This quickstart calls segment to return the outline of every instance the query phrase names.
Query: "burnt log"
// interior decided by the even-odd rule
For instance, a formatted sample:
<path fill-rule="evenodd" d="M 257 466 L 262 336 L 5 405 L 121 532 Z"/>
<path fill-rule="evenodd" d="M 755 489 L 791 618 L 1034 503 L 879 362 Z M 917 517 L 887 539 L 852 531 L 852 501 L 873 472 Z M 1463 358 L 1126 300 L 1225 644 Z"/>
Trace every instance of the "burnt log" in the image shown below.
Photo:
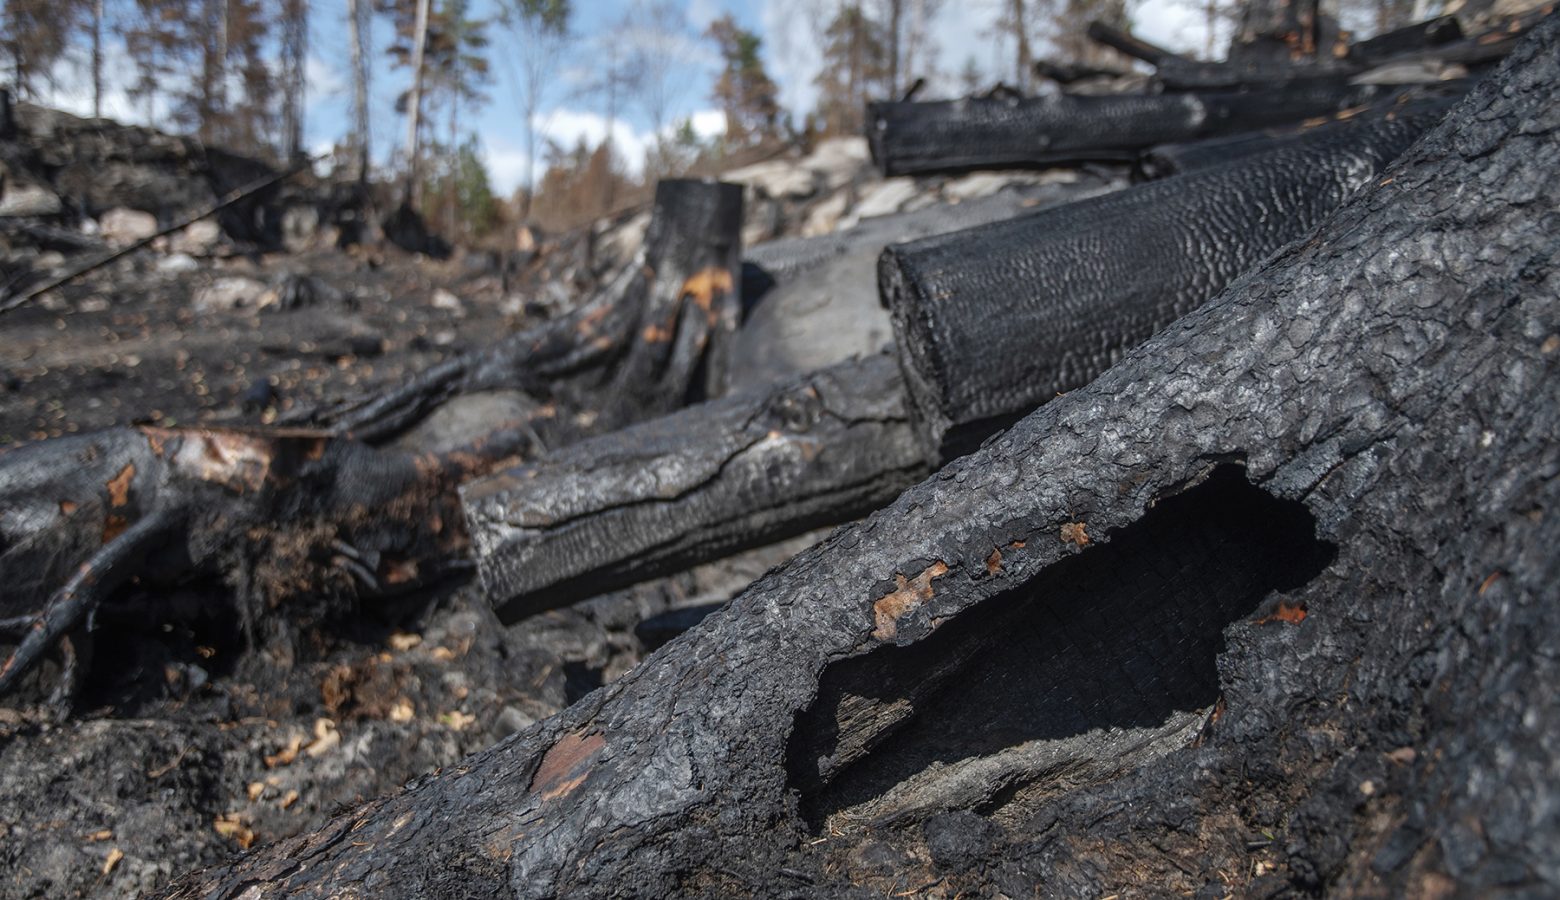
<path fill-rule="evenodd" d="M 1349 57 L 1365 65 L 1376 65 L 1387 61 L 1395 56 L 1436 47 L 1462 38 L 1463 34 L 1460 23 L 1455 16 L 1445 15 L 1386 32 L 1349 45 Z"/>
<path fill-rule="evenodd" d="M 857 518 L 886 504 L 928 472 L 906 412 L 897 363 L 889 356 L 838 365 L 772 391 L 704 403 L 665 417 L 589 440 L 463 486 L 461 495 L 485 590 L 502 618 L 512 620 L 737 552 Z"/>
<path fill-rule="evenodd" d="M 743 363 L 732 371 L 732 391 L 763 391 L 848 359 L 873 355 L 893 343 L 890 319 L 876 297 L 876 262 L 884 246 L 1004 219 L 1111 190 L 1122 182 L 1112 177 L 1081 172 L 1075 182 L 1014 187 L 992 196 L 863 220 L 852 228 L 829 235 L 767 242 L 752 249 L 745 258 L 742 293 L 747 315 L 733 342 L 733 354 Z"/>
<path fill-rule="evenodd" d="M 651 222 L 641 252 L 593 297 L 563 317 L 434 366 L 393 387 L 348 402 L 290 417 L 287 423 L 320 427 L 376 445 L 395 438 L 455 395 L 516 388 L 546 395 L 559 393 L 599 412 L 598 427 L 605 429 L 658 415 L 724 392 L 729 366 L 730 341 L 740 322 L 739 294 L 742 193 L 740 186 L 701 180 L 665 180 L 658 183 Z"/>
<path fill-rule="evenodd" d="M 1199 61 L 1174 53 L 1105 23 L 1093 20 L 1087 30 L 1088 36 L 1095 41 L 1154 66 L 1156 79 L 1170 90 L 1225 90 L 1243 87 L 1271 89 L 1294 82 L 1321 79 L 1332 79 L 1355 72 L 1362 66 L 1354 60 L 1316 59 L 1313 54 L 1305 54 L 1303 59 L 1292 59 L 1287 51 L 1279 56 L 1238 52 L 1238 48 L 1232 48 L 1231 60 L 1222 62 Z M 1247 4 L 1246 11 L 1263 4 Z M 1287 11 L 1293 7 L 1285 3 L 1282 9 Z"/>
<path fill-rule="evenodd" d="M 1560 41 L 1551 22 L 1513 56 L 1514 67 L 1476 90 L 1450 119 L 1306 241 L 1294 244 L 1083 389 L 1041 409 L 997 440 L 779 569 L 614 684 L 463 763 L 339 816 L 313 834 L 280 842 L 183 880 L 171 897 L 456 896 L 880 895 L 933 886 L 951 896 L 1175 892 L 1415 894 L 1560 889 L 1553 775 L 1560 738 L 1559 664 L 1548 643 L 1560 627 L 1557 408 L 1560 164 Z"/>
<path fill-rule="evenodd" d="M 1370 128 L 1326 128 L 1273 152 L 1003 222 L 890 247 L 880 259 L 879 282 L 884 304 L 891 312 L 913 416 L 930 455 L 951 458 L 1049 399 L 1087 383 L 1156 331 L 1200 305 L 1272 251 L 1305 234 L 1440 118 L 1435 111 L 1381 119 Z"/>
<path fill-rule="evenodd" d="M 1365 109 L 1351 109 L 1334 116 L 1285 129 L 1269 129 L 1195 142 L 1162 145 L 1146 151 L 1138 160 L 1134 175 L 1140 180 L 1152 180 L 1195 171 L 1225 166 L 1240 160 L 1290 147 L 1307 145 L 1348 147 L 1354 141 L 1374 142 L 1391 139 L 1395 130 L 1404 127 L 1398 120 L 1405 116 L 1412 117 L 1409 127 L 1424 129 L 1423 117 L 1440 117 L 1460 99 L 1465 87 L 1459 84 L 1447 86 L 1451 89 L 1431 96 L 1407 97 L 1388 105 L 1377 104 Z"/>
<path fill-rule="evenodd" d="M 868 140 L 874 162 L 886 176 L 1089 161 L 1129 160 L 1151 145 L 1214 136 L 1304 120 L 1365 103 L 1381 95 L 1379 88 L 1323 80 L 1305 82 L 1282 90 L 1098 96 L 1059 95 L 1030 98 L 1000 98 L 910 103 L 872 103 L 868 111 Z"/>

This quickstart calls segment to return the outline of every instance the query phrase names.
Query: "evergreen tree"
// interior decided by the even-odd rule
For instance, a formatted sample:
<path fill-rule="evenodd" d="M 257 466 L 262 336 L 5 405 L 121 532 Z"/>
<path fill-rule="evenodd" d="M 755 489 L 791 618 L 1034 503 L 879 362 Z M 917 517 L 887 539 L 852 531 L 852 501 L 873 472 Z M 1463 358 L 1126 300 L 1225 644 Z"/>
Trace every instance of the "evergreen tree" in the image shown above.
<path fill-rule="evenodd" d="M 858 3 L 849 2 L 840 6 L 825 32 L 823 51 L 823 67 L 816 80 L 820 93 L 817 110 L 824 134 L 859 134 L 862 130 L 866 102 L 872 98 L 891 95 L 893 88 L 890 82 L 892 68 L 886 27 L 866 14 Z"/>
<path fill-rule="evenodd" d="M 707 36 L 717 44 L 722 60 L 722 70 L 714 88 L 713 99 L 722 106 L 727 122 L 726 142 L 731 148 L 774 138 L 779 132 L 778 88 L 766 72 L 759 52 L 762 42 L 757 35 L 740 27 L 729 13 L 710 24 Z"/>

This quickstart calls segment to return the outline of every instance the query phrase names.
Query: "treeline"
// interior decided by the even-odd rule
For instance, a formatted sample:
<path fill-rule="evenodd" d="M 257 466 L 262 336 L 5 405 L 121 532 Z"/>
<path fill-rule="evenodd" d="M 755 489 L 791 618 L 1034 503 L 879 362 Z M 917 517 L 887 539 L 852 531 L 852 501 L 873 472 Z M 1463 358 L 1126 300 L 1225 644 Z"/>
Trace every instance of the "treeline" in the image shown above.
<path fill-rule="evenodd" d="M 968 58 L 955 74 L 943 68 L 933 26 L 945 0 L 799 0 L 790 14 L 805 16 L 822 57 L 816 105 L 797 123 L 780 107 L 779 88 L 765 68 L 763 41 L 728 14 L 696 33 L 679 0 L 636 0 L 617 21 L 582 23 L 577 0 L 494 0 L 477 15 L 472 0 L 339 0 L 328 9 L 303 0 L 6 0 L 0 44 L 12 86 L 23 99 L 35 98 L 53 81 L 61 60 L 87 58 L 94 114 L 102 114 L 110 77 L 151 124 L 284 162 L 302 155 L 311 16 L 345 17 L 350 54 L 353 111 L 337 146 L 338 171 L 368 181 L 374 131 L 369 100 L 376 59 L 388 55 L 396 78 L 404 81 L 390 133 L 405 129 L 388 168 L 375 179 L 399 184 L 400 198 L 452 239 L 482 238 L 513 220 L 572 226 L 634 201 L 659 177 L 717 169 L 721 160 L 751 156 L 799 137 L 860 133 L 866 100 L 902 95 L 923 79 L 972 94 L 999 81 L 1021 91 L 1032 90 L 1036 60 L 1127 69 L 1130 64 L 1084 36 L 1089 20 L 1131 28 L 1128 0 L 988 0 L 999 13 L 989 34 L 994 52 L 983 66 Z M 469 122 L 472 112 L 493 101 L 494 65 L 513 66 L 514 97 L 507 98 L 522 124 L 527 167 L 514 197 L 496 197 Z M 607 122 L 604 141 L 561 146 L 545 139 L 549 113 L 562 107 L 593 110 Z M 1374 31 L 1405 24 L 1420 10 L 1410 0 L 1344 0 L 1346 15 Z M 725 132 L 707 140 L 674 115 L 692 95 L 702 94 L 724 112 Z M 618 123 L 631 119 L 651 126 L 643 158 L 632 167 L 613 137 Z M 1215 53 L 1213 35 L 1238 12 L 1239 0 L 1186 0 L 1207 19 L 1209 57 Z M 719 55 L 714 82 L 701 89 L 689 75 L 702 69 L 690 61 L 713 50 Z M 385 48 L 372 47 L 375 22 L 388 23 L 395 39 Z M 576 60 L 588 60 L 588 78 L 570 77 Z"/>

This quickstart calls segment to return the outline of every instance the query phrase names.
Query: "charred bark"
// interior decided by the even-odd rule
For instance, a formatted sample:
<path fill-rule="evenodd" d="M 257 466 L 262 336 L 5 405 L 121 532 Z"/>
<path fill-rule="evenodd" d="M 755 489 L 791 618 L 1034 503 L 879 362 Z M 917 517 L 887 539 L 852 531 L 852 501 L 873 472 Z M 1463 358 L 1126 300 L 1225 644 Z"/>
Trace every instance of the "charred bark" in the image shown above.
<path fill-rule="evenodd" d="M 1379 64 L 1402 54 L 1429 49 L 1461 39 L 1463 35 L 1460 23 L 1455 16 L 1445 15 L 1384 33 L 1374 37 L 1351 44 L 1349 48 L 1349 57 L 1365 65 Z"/>
<path fill-rule="evenodd" d="M 485 589 L 503 618 L 517 618 L 743 550 L 856 518 L 884 505 L 926 474 L 926 464 L 909 425 L 897 363 L 887 355 L 840 365 L 769 392 L 714 401 L 591 440 L 465 486 L 461 493 Z"/>
<path fill-rule="evenodd" d="M 462 764 L 338 817 L 315 834 L 276 844 L 185 880 L 170 896 L 321 896 L 345 892 L 435 896 L 635 896 L 897 892 L 931 885 L 948 893 L 1030 895 L 1130 891 L 1476 893 L 1502 885 L 1541 894 L 1560 888 L 1552 772 L 1560 739 L 1559 665 L 1546 643 L 1560 626 L 1555 372 L 1560 344 L 1556 93 L 1560 48 L 1553 22 L 1513 57 L 1519 65 L 1476 90 L 1450 120 L 1321 228 L 1128 357 L 1092 385 L 1043 408 L 996 441 L 789 563 L 622 679 Z M 958 711 L 962 678 L 929 702 L 917 691 L 915 654 L 958 666 L 953 650 L 974 645 L 968 666 L 990 656 L 969 634 L 984 631 L 1027 667 L 980 685 L 1002 696 L 968 744 L 977 754 L 951 765 L 917 741 L 950 732 L 925 716 Z M 803 814 L 820 781 L 840 792 L 877 757 L 889 765 L 855 782 L 858 795 L 930 801 L 898 818 L 823 816 L 829 828 L 815 835 Z M 1176 563 L 1162 551 L 1205 538 L 1234 545 Z M 1076 646 L 1074 656 L 1014 652 L 1050 641 Z M 849 748 L 854 764 L 833 767 L 817 748 Z M 1090 706 L 1098 683 L 1122 713 Z M 1059 713 L 1040 723 L 1025 721 L 1036 702 Z M 961 784 L 1001 784 L 984 802 Z"/>
<path fill-rule="evenodd" d="M 911 103 L 874 103 L 869 106 L 868 140 L 874 161 L 885 176 L 1098 160 L 1130 160 L 1143 149 L 1156 144 L 1214 136 L 1287 123 L 1339 111 L 1380 96 L 1380 89 L 1334 81 L 1314 81 L 1275 91 L 1094 96 L 1058 95 L 1023 99 L 1001 98 Z"/>
<path fill-rule="evenodd" d="M 930 454 L 949 459 L 1051 398 L 1087 383 L 1156 331 L 1200 305 L 1265 256 L 1306 233 L 1385 166 L 1440 117 L 1435 111 L 1382 119 L 1371 128 L 1325 128 L 1275 152 L 995 224 L 888 248 L 880 262 L 880 290 L 892 315 L 914 419 Z"/>
<path fill-rule="evenodd" d="M 672 411 L 693 401 L 725 392 L 730 340 L 740 321 L 739 295 L 742 194 L 741 187 L 712 181 L 670 180 L 658 183 L 651 223 L 642 253 L 594 297 L 563 318 L 435 366 L 386 391 L 329 409 L 313 411 L 296 421 L 378 444 L 396 437 L 454 395 L 486 390 L 523 389 L 543 394 L 572 389 L 594 397 L 589 406 L 600 410 L 599 427 L 608 428 Z"/>
<path fill-rule="evenodd" d="M 1408 115 L 1412 124 L 1426 117 L 1438 117 L 1454 106 L 1465 90 L 1466 84 L 1453 84 L 1431 96 L 1404 97 L 1391 104 L 1377 104 L 1367 109 L 1351 109 L 1322 121 L 1313 121 L 1294 128 L 1265 130 L 1195 142 L 1163 145 L 1148 150 L 1139 158 L 1135 173 L 1140 180 L 1151 180 L 1224 166 L 1252 157 L 1295 146 L 1337 147 L 1347 150 L 1356 140 L 1371 143 L 1388 140 L 1403 126 L 1398 120 Z M 1426 128 L 1424 123 L 1412 127 Z"/>
<path fill-rule="evenodd" d="M 1025 186 L 988 197 L 864 220 L 851 228 L 831 235 L 769 242 L 754 248 L 744 260 L 743 303 L 749 310 L 732 346 L 742 365 L 732 376 L 732 391 L 767 390 L 842 361 L 876 354 L 893 341 L 889 316 L 877 300 L 876 261 L 884 246 L 1000 220 L 1111 190 L 1121 184 L 1117 179 L 1082 172 L 1074 183 Z"/>

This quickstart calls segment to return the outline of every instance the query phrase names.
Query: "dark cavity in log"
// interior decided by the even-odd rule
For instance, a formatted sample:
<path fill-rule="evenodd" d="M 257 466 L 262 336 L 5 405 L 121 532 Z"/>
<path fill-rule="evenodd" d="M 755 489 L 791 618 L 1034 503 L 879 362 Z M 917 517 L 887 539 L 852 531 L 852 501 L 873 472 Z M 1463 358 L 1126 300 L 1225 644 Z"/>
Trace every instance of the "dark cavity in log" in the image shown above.
<path fill-rule="evenodd" d="M 929 637 L 907 646 L 887 645 L 825 669 L 816 701 L 800 716 L 788 746 L 788 768 L 807 824 L 820 833 L 839 815 L 839 824 L 923 816 L 944 807 L 995 814 L 1011 803 L 1104 779 L 1139 761 L 1185 745 L 1196 733 L 1220 693 L 1215 662 L 1228 624 L 1261 615 L 1304 616 L 1282 599 L 1317 576 L 1335 557 L 1335 547 L 1315 538 L 1315 520 L 1300 502 L 1277 499 L 1246 481 L 1242 467 L 1228 463 L 1215 469 L 1205 481 L 1158 504 L 1137 522 L 953 619 Z M 1000 568 L 1000 547 L 988 564 Z"/>

